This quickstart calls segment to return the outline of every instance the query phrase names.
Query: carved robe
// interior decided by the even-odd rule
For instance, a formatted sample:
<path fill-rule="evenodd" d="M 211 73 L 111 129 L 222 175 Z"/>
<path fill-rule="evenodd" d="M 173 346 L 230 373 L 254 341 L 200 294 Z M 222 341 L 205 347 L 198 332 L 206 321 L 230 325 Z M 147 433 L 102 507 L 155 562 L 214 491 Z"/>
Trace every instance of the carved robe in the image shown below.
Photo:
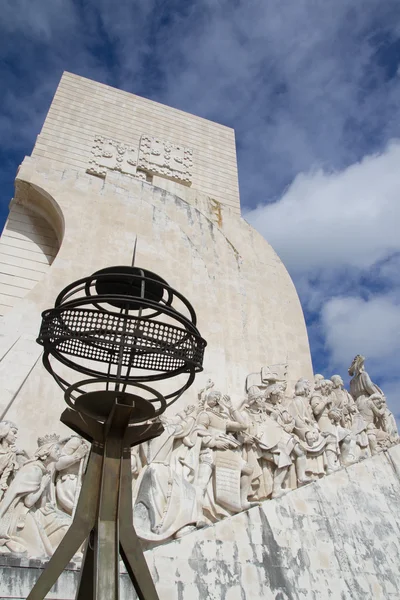
<path fill-rule="evenodd" d="M 383 392 L 377 385 L 373 383 L 366 371 L 362 370 L 354 375 L 350 382 L 350 393 L 355 400 L 358 409 L 367 423 L 369 431 L 375 427 L 377 431 L 386 432 L 386 440 L 382 433 L 376 435 L 378 440 L 382 445 L 390 445 L 390 443 L 397 442 L 398 438 L 397 426 L 394 418 L 391 412 L 386 406 L 381 410 L 376 407 L 372 401 L 369 401 L 369 397 L 377 392 L 382 396 L 384 396 Z"/>
<path fill-rule="evenodd" d="M 196 491 L 193 481 L 201 443 L 201 439 L 191 448 L 181 443 L 182 439 L 189 435 L 195 420 L 191 418 L 186 422 L 164 424 L 164 431 L 158 441 L 158 449 L 147 465 L 142 470 L 138 477 L 136 489 L 136 499 L 134 507 L 134 523 L 137 534 L 141 539 L 152 542 L 159 542 L 172 537 L 180 530 L 189 525 L 195 525 L 197 518 Z"/>
<path fill-rule="evenodd" d="M 0 501 L 8 487 L 8 483 L 12 473 L 18 470 L 19 466 L 17 461 L 17 457 L 15 447 L 9 446 L 6 448 L 0 447 Z"/>
<path fill-rule="evenodd" d="M 379 394 L 383 395 L 382 391 L 377 385 L 373 383 L 366 371 L 361 371 L 355 375 L 350 381 L 350 392 L 352 396 L 358 405 L 358 400 L 363 398 L 368 397 L 373 394 L 378 392 Z"/>
<path fill-rule="evenodd" d="M 304 396 L 295 396 L 288 408 L 289 411 L 295 419 L 295 426 L 294 431 L 299 438 L 301 440 L 305 441 L 306 433 L 316 427 L 316 423 L 312 412 L 308 398 Z"/>
<path fill-rule="evenodd" d="M 369 399 L 369 396 L 362 394 L 357 399 L 357 407 L 367 425 L 367 434 L 372 433 L 376 436 L 378 444 L 383 448 L 390 446 L 389 434 L 383 430 L 382 421 L 385 413 L 385 409 L 380 409 L 375 405 L 374 401 Z"/>
<path fill-rule="evenodd" d="M 195 431 L 202 439 L 199 458 L 200 463 L 207 464 L 213 468 L 213 474 L 208 483 L 203 504 L 203 510 L 211 522 L 218 520 L 241 510 L 241 499 L 240 495 L 241 475 L 242 470 L 247 464 L 242 456 L 241 443 L 228 431 L 233 426 L 238 425 L 238 422 L 231 420 L 226 412 L 219 412 L 208 409 L 201 412 L 198 416 Z M 212 448 L 215 440 L 225 441 L 229 447 L 225 449 Z"/>
<path fill-rule="evenodd" d="M 309 477 L 314 478 L 321 478 L 325 473 L 325 461 L 324 454 L 326 446 L 326 439 L 321 437 L 319 428 L 315 420 L 309 400 L 306 396 L 295 396 L 288 408 L 295 420 L 295 425 L 294 432 L 298 437 L 303 448 L 307 454 L 307 465 L 306 472 Z M 318 434 L 317 440 L 311 446 L 307 441 L 307 433 Z"/>
<path fill-rule="evenodd" d="M 40 460 L 34 460 L 26 463 L 19 471 L 8 489 L 0 506 L 0 547 L 5 548 L 9 539 L 15 542 L 31 557 L 51 556 L 66 532 L 71 522 L 70 518 L 49 502 L 49 489 L 43 491 L 35 507 L 29 505 L 29 496 L 39 491 L 43 477 L 49 472 Z"/>
<path fill-rule="evenodd" d="M 357 408 L 356 404 L 352 396 L 346 389 L 339 387 L 333 389 L 332 396 L 334 399 L 334 406 L 342 412 L 341 426 L 346 429 L 350 430 L 356 437 L 357 444 L 359 448 L 364 449 L 368 447 L 368 439 L 366 433 L 367 424 L 365 422 Z"/>

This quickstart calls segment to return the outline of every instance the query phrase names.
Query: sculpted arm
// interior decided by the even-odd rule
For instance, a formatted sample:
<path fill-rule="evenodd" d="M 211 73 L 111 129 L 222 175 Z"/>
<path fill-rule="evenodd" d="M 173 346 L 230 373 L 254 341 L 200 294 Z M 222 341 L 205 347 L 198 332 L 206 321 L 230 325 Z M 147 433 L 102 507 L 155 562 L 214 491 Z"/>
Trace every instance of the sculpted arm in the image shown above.
<path fill-rule="evenodd" d="M 31 473 L 35 484 L 37 484 L 37 488 L 35 491 L 31 492 L 24 497 L 24 503 L 27 508 L 30 508 L 38 501 L 51 479 L 50 474 L 43 474 L 41 470 L 37 467 L 33 467 Z"/>
<path fill-rule="evenodd" d="M 373 383 L 368 373 L 364 371 L 361 375 L 361 379 L 364 388 L 370 396 L 378 392 L 382 395 L 382 391 L 378 386 Z"/>
<path fill-rule="evenodd" d="M 209 427 L 210 423 L 210 419 L 206 412 L 204 411 L 200 413 L 197 419 L 197 425 L 199 425 L 206 429 Z"/>
<path fill-rule="evenodd" d="M 226 426 L 226 430 L 234 432 L 241 431 L 247 429 L 247 424 L 241 412 L 237 409 L 233 407 L 232 402 L 229 396 L 225 395 L 223 398 L 223 403 L 229 411 L 231 419 L 227 420 Z"/>
<path fill-rule="evenodd" d="M 373 401 L 370 401 L 369 405 L 372 410 L 372 411 L 376 417 L 382 417 L 385 413 L 385 407 L 382 407 L 381 409 L 377 407 Z"/>
<path fill-rule="evenodd" d="M 314 396 L 311 400 L 311 407 L 313 412 L 315 416 L 319 416 L 324 409 L 326 405 L 326 403 L 322 398 L 318 396 Z"/>
<path fill-rule="evenodd" d="M 76 463 L 80 461 L 87 453 L 89 449 L 86 444 L 82 443 L 76 451 L 71 455 L 62 455 L 59 459 L 56 464 L 56 470 L 61 471 L 66 469 Z"/>
<path fill-rule="evenodd" d="M 227 423 L 226 427 L 227 431 L 237 432 L 239 431 L 243 431 L 247 429 L 247 425 L 243 422 L 234 421 L 228 420 Z"/>

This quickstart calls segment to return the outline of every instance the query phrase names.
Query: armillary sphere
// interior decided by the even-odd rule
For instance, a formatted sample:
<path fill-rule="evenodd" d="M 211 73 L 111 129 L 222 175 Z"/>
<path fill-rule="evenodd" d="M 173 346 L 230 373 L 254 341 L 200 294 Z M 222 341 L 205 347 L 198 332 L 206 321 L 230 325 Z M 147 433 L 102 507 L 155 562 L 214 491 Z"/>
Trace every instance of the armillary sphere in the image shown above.
<path fill-rule="evenodd" d="M 67 406 L 60 420 L 92 444 L 88 463 L 75 515 L 71 526 L 26 600 L 43 600 L 69 562 L 84 543 L 85 548 L 76 600 L 119 600 L 119 560 L 121 556 L 140 600 L 157 600 L 158 596 L 132 523 L 131 447 L 160 435 L 164 429 L 157 418 L 187 390 L 201 370 L 206 343 L 197 330 L 195 311 L 186 298 L 155 273 L 137 267 L 119 266 L 103 269 L 66 287 L 57 297 L 54 308 L 43 311 L 38 343 L 44 347 L 43 364 L 62 389 Z M 163 394 L 156 388 L 163 381 L 165 389 Z"/>

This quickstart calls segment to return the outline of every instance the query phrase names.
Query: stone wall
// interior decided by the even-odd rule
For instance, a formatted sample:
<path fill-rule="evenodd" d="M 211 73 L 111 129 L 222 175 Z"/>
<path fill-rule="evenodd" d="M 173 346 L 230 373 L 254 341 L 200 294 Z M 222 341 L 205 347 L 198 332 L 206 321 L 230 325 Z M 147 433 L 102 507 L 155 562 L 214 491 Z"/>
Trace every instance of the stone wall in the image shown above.
<path fill-rule="evenodd" d="M 400 445 L 290 493 L 280 499 L 267 501 L 257 507 L 175 541 L 145 552 L 161 600 L 350 600 L 397 600 L 400 596 Z M 19 599 L 25 597 L 44 563 L 2 557 L 0 567 L 0 599 Z M 71 564 L 48 597 L 53 600 L 73 599 L 78 573 L 75 565 Z M 126 575 L 121 574 L 121 598 L 127 600 L 135 597 Z"/>
<path fill-rule="evenodd" d="M 142 135 L 155 136 L 163 141 L 189 148 L 193 151 L 191 158 L 191 176 L 186 185 L 211 196 L 226 206 L 239 213 L 240 207 L 234 130 L 222 125 L 76 75 L 65 72 L 61 80 L 42 129 L 37 139 L 32 156 L 54 161 L 61 165 L 85 172 L 93 158 L 92 149 L 98 136 L 126 145 L 136 154 Z M 168 180 L 157 177 L 156 185 L 163 187 Z M 179 194 L 180 184 L 174 182 L 172 191 Z"/>
<path fill-rule="evenodd" d="M 47 273 L 57 253 L 59 246 L 58 240 L 54 231 L 47 221 L 41 216 L 32 212 L 21 204 L 13 202 L 10 207 L 9 215 L 0 240 L 0 315 L 5 315 L 14 306 L 18 303 L 19 299 L 24 298 Z"/>
<path fill-rule="evenodd" d="M 16 202 L 36 213 L 46 214 L 55 231 L 63 233 L 60 248 L 47 273 L 0 321 L 0 357 L 4 355 L 4 365 L 0 362 L 0 386 L 8 392 L 0 400 L 0 417 L 17 421 L 28 452 L 35 449 L 37 436 L 53 430 L 67 435 L 67 430 L 59 424 L 59 417 L 65 405 L 59 389 L 38 361 L 40 347 L 35 344 L 43 310 L 52 306 L 59 292 L 71 282 L 107 266 L 131 264 L 134 244 L 137 235 L 136 264 L 160 274 L 169 284 L 187 297 L 197 311 L 199 332 L 208 342 L 203 371 L 196 380 L 196 384 L 181 400 L 183 404 L 197 403 L 197 394 L 210 376 L 215 382 L 216 388 L 231 395 L 235 404 L 243 400 L 246 376 L 266 365 L 288 364 L 288 394 L 300 377 L 312 378 L 311 359 L 303 313 L 295 288 L 285 268 L 269 244 L 238 215 L 226 208 L 216 205 L 212 198 L 199 194 L 189 202 L 174 194 L 125 174 L 110 172 L 104 180 L 84 172 L 64 168 L 56 162 L 31 157 L 24 160 L 18 172 Z M 16 353 L 23 339 L 30 351 L 21 358 Z M 39 422 L 36 416 L 44 405 Z"/>

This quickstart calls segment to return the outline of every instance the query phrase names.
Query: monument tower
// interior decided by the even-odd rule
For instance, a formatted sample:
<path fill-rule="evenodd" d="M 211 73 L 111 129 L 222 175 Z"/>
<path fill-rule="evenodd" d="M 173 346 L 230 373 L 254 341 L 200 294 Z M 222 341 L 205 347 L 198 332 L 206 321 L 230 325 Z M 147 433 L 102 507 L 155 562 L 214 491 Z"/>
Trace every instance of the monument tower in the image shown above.
<path fill-rule="evenodd" d="M 3 315 L 0 341 L 3 358 L 0 369 L 1 388 L 6 391 L 0 401 L 0 417 L 18 421 L 21 435 L 33 450 L 40 430 L 32 427 L 41 412 L 43 430 L 56 430 L 63 401 L 57 388 L 45 375 L 39 359 L 40 349 L 36 343 L 41 311 L 52 304 L 61 289 L 74 280 L 110 265 L 130 265 L 136 240 L 136 264 L 155 272 L 161 272 L 170 285 L 181 290 L 196 305 L 199 326 L 208 342 L 203 381 L 211 377 L 217 385 L 233 394 L 243 394 L 246 375 L 264 365 L 287 364 L 289 386 L 301 376 L 312 377 L 311 360 L 304 318 L 295 288 L 284 266 L 268 243 L 241 217 L 234 132 L 226 127 L 157 103 L 69 73 L 64 73 L 31 155 L 25 158 L 17 173 L 14 197 L 0 243 L 0 308 Z"/>
<path fill-rule="evenodd" d="M 400 449 L 396 425 L 382 392 L 365 371 L 363 356 L 357 354 L 350 367 L 351 385 L 348 393 L 340 376 L 314 378 L 304 317 L 293 282 L 274 250 L 241 216 L 234 133 L 233 129 L 69 73 L 64 72 L 33 150 L 17 170 L 14 195 L 0 244 L 0 599 L 24 599 L 71 526 L 89 465 L 89 444 L 58 421 L 65 406 L 62 392 L 43 367 L 38 337 L 43 311 L 69 298 L 66 287 L 109 267 L 138 265 L 143 272 L 161 274 L 163 285 L 179 290 L 196 311 L 198 328 L 207 343 L 202 371 L 172 408 L 145 422 L 161 435 L 124 453 L 123 488 L 133 494 L 132 519 L 159 597 L 164 600 L 316 600 L 386 599 L 399 597 L 400 531 Z M 73 600 L 78 587 L 79 551 L 47 597 L 53 600 Z M 120 574 L 122 600 L 136 597 L 126 572 Z M 162 394 L 174 394 L 181 372 L 174 383 L 166 379 Z M 160 347 L 174 345 L 171 339 L 163 341 L 160 325 L 154 322 Z M 104 331 L 99 327 L 93 349 L 101 348 Z M 125 523 L 130 517 L 130 500 L 124 503 Z M 101 323 L 109 314 L 98 306 Z M 184 339 L 189 363 L 191 349 Z"/>

